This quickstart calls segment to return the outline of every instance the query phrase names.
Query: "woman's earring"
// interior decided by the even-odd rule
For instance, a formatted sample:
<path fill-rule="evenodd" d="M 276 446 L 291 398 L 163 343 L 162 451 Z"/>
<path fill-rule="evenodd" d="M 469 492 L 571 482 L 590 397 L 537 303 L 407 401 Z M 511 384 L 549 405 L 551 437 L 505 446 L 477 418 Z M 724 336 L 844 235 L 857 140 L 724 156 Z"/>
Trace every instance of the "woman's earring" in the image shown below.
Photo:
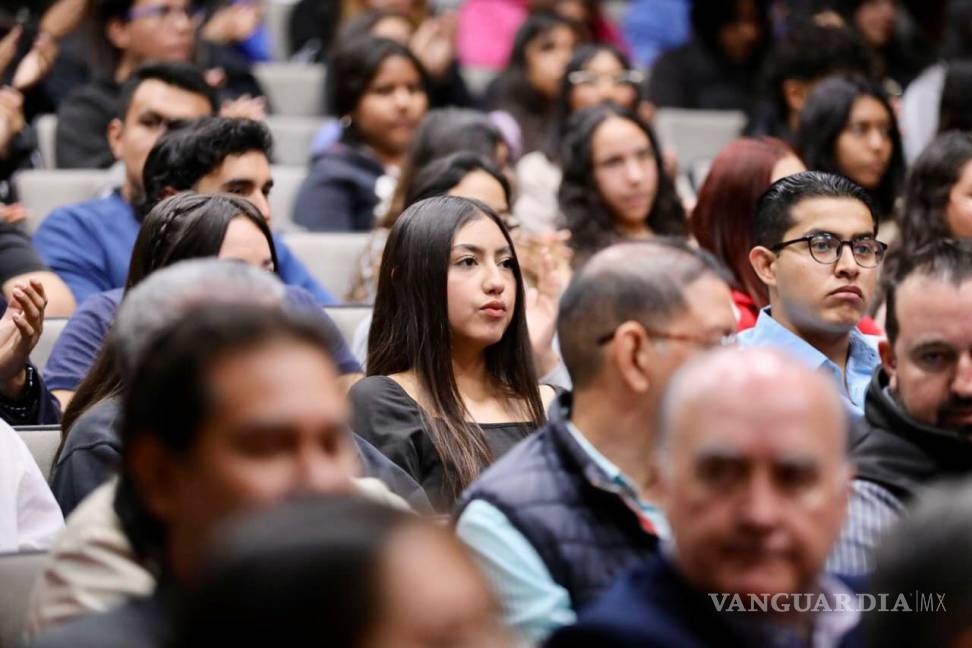
<path fill-rule="evenodd" d="M 352 123 L 352 119 L 350 115 L 345 115 L 340 118 L 339 122 L 342 127 L 346 129 L 350 127 Z"/>

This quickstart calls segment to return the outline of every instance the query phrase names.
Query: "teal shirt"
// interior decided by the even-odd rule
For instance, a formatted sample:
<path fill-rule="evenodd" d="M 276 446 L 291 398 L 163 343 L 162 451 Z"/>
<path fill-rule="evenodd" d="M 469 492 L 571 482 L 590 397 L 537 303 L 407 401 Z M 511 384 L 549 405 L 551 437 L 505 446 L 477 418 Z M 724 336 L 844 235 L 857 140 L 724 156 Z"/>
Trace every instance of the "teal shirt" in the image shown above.
<path fill-rule="evenodd" d="M 538 552 L 499 509 L 482 500 L 473 500 L 464 510 L 457 522 L 456 531 L 459 538 L 470 547 L 502 604 L 506 623 L 528 641 L 539 643 L 559 627 L 573 623 L 576 619 L 568 591 L 554 580 Z M 567 422 L 568 429 L 580 447 L 612 482 L 630 494 L 638 504 L 641 513 L 651 521 L 661 539 L 670 538 L 669 526 L 662 512 L 658 507 L 638 499 L 635 487 L 619 468 L 596 449 L 571 422 Z"/>
<path fill-rule="evenodd" d="M 761 310 L 755 326 L 740 333 L 736 338 L 741 347 L 772 347 L 805 363 L 812 368 L 831 374 L 847 409 L 856 418 L 862 417 L 865 396 L 874 371 L 880 364 L 878 349 L 879 337 L 863 334 L 856 327 L 850 332 L 849 352 L 846 367 L 846 380 L 839 367 L 813 346 L 777 322 L 766 307 Z"/>

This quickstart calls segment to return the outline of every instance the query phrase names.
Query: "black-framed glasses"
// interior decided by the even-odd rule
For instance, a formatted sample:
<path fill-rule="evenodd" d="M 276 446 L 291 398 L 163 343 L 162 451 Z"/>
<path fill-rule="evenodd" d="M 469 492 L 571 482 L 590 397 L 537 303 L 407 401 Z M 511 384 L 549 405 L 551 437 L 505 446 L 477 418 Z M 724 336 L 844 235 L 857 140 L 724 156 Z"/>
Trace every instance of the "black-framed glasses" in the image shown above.
<path fill-rule="evenodd" d="M 713 348 L 718 347 L 731 346 L 736 343 L 736 334 L 734 333 L 714 338 L 689 334 L 685 334 L 657 331 L 642 327 L 648 336 L 655 338 L 686 342 L 697 345 L 704 348 Z M 596 341 L 597 345 L 601 346 L 612 340 L 616 334 L 617 328 L 600 337 Z"/>
<path fill-rule="evenodd" d="M 185 17 L 192 21 L 202 15 L 202 9 L 197 7 L 185 6 L 180 6 L 168 4 L 158 4 L 132 9 L 125 14 L 125 19 L 129 21 L 143 18 L 158 19 L 162 21 L 171 21 L 181 17 Z"/>
<path fill-rule="evenodd" d="M 871 237 L 865 237 L 852 240 L 842 240 L 828 233 L 817 233 L 779 243 L 771 247 L 772 252 L 778 252 L 785 247 L 802 242 L 806 242 L 812 258 L 818 263 L 828 265 L 837 262 L 842 254 L 844 245 L 849 247 L 855 261 L 860 267 L 869 268 L 877 267 L 883 261 L 888 245 L 883 242 Z"/>

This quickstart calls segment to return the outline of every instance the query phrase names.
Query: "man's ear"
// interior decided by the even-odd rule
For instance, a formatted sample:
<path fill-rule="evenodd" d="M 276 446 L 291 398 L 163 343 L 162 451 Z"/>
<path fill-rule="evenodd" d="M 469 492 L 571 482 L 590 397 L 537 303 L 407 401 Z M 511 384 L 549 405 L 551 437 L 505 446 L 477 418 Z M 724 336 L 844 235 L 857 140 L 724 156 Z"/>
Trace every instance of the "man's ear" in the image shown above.
<path fill-rule="evenodd" d="M 640 325 L 633 321 L 629 321 L 621 324 L 615 331 L 614 342 L 610 349 L 611 356 L 609 360 L 615 367 L 619 377 L 632 392 L 645 393 L 652 387 L 653 380 L 652 369 L 655 363 L 654 347 L 646 336 Z"/>
<path fill-rule="evenodd" d="M 107 130 L 107 137 L 110 148 L 116 160 L 122 159 L 122 143 L 121 139 L 124 128 L 122 121 L 118 118 L 113 118 L 109 124 Z"/>
<path fill-rule="evenodd" d="M 763 246 L 756 246 L 749 252 L 749 260 L 755 272 L 761 281 L 767 286 L 776 286 L 774 262 L 778 256 L 774 252 Z"/>
<path fill-rule="evenodd" d="M 882 365 L 885 372 L 889 378 L 889 386 L 892 391 L 897 391 L 897 376 L 896 357 L 893 346 L 888 340 L 882 339 L 878 345 L 878 349 Z"/>

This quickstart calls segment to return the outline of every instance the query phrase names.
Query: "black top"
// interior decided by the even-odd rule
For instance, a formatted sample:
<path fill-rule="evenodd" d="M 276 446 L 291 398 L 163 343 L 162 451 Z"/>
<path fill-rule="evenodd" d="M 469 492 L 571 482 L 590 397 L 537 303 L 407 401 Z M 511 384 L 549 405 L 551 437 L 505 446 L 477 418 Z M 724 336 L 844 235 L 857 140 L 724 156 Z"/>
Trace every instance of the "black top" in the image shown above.
<path fill-rule="evenodd" d="M 717 58 L 697 39 L 662 54 L 653 66 L 647 89 L 648 99 L 659 107 L 718 110 L 750 110 L 757 87 L 757 65 L 737 66 Z"/>
<path fill-rule="evenodd" d="M 428 416 L 397 382 L 387 376 L 370 376 L 356 383 L 349 392 L 352 409 L 352 426 L 355 432 L 376 447 L 386 456 L 401 467 L 424 488 L 435 510 L 441 513 L 450 513 L 456 497 L 449 491 L 446 481 L 445 467 L 429 436 L 425 421 Z M 535 425 L 530 422 L 479 424 L 485 435 L 485 440 L 494 460 L 499 458 L 517 443 L 534 431 Z"/>

